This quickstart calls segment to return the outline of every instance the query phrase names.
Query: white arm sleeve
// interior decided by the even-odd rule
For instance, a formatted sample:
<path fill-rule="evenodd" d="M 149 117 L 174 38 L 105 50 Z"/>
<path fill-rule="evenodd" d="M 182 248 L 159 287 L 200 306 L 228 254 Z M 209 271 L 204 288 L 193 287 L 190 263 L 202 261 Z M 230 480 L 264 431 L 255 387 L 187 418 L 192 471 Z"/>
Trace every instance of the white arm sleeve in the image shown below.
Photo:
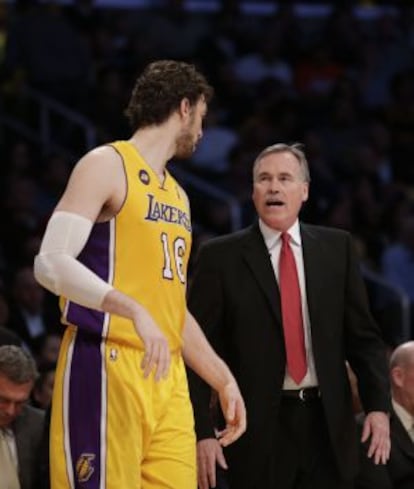
<path fill-rule="evenodd" d="M 102 303 L 105 296 L 113 287 L 107 283 L 77 260 L 77 257 L 85 245 L 90 234 L 93 224 L 91 220 L 77 214 L 63 211 L 57 211 L 52 216 L 47 226 L 40 250 L 34 261 L 34 274 L 37 281 L 44 287 L 57 295 L 61 295 L 78 304 L 95 309 L 102 310 Z"/>

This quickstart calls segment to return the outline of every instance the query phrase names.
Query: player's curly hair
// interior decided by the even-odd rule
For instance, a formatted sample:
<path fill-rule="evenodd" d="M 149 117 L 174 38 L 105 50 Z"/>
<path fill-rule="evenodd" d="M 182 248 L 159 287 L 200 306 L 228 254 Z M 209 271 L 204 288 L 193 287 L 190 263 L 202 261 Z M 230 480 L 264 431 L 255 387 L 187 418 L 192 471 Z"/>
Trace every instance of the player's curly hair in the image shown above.
<path fill-rule="evenodd" d="M 199 72 L 193 64 L 171 60 L 159 60 L 149 64 L 137 80 L 128 105 L 124 113 L 128 118 L 134 131 L 140 128 L 163 123 L 173 112 L 179 108 L 182 99 L 187 98 L 191 105 L 195 105 L 201 96 L 205 97 L 206 103 L 212 98 L 213 89 L 208 83 L 204 75 Z"/>

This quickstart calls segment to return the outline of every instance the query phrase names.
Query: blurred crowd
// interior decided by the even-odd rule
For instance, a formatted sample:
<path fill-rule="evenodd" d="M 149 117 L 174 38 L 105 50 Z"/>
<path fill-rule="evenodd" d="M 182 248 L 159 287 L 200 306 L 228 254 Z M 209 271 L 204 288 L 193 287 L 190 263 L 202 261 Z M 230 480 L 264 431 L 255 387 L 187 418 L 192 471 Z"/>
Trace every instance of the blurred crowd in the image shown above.
<path fill-rule="evenodd" d="M 205 124 L 204 136 L 190 162 L 172 164 L 183 168 L 236 198 L 242 210 L 242 225 L 252 221 L 251 196 L 251 164 L 260 149 L 275 142 L 302 142 L 311 167 L 312 192 L 302 214 L 305 221 L 351 230 L 357 242 L 363 266 L 405 292 L 414 303 L 414 166 L 411 160 L 414 150 L 414 8 L 401 4 L 375 9 L 348 2 L 334 2 L 325 15 L 298 12 L 293 2 L 280 2 L 274 12 L 246 14 L 241 2 L 228 0 L 212 11 L 188 10 L 180 0 L 160 1 L 159 6 L 135 9 L 95 8 L 93 0 L 78 0 L 66 5 L 22 0 L 0 6 L 0 59 L 1 111 L 30 124 L 32 109 L 20 101 L 21 90 L 27 85 L 85 115 L 96 125 L 99 143 L 129 136 L 129 132 L 123 112 L 135 77 L 151 59 L 174 58 L 194 62 L 207 76 L 217 91 Z M 12 327 L 42 364 L 56 359 L 43 357 L 50 348 L 56 354 L 60 334 L 58 306 L 34 281 L 31 267 L 45 224 L 62 191 L 75 160 L 59 152 L 45 153 L 40 145 L 17 132 L 0 125 L 1 173 L 0 211 L 3 221 L 0 231 L 0 324 Z M 231 230 L 228 206 L 212 201 L 189 189 L 195 229 L 195 248 L 201 239 Z M 77 156 L 84 152 L 78 137 L 59 123 L 53 129 L 59 142 Z M 390 344 L 399 341 L 391 334 Z"/>
<path fill-rule="evenodd" d="M 88 117 L 96 127 L 100 143 L 130 136 L 123 112 L 135 77 L 150 60 L 172 58 L 194 62 L 205 74 L 216 90 L 214 102 L 206 119 L 203 138 L 191 161 L 173 163 L 233 196 L 242 208 L 242 225 L 250 223 L 254 215 L 251 205 L 251 173 L 253 160 L 262 148 L 276 142 L 302 142 L 311 168 L 312 192 L 302 214 L 305 221 L 347 229 L 354 235 L 364 269 L 404 292 L 410 303 L 414 305 L 414 161 L 414 7 L 390 1 L 392 8 L 365 9 L 351 2 L 336 2 L 325 16 L 298 13 L 293 2 L 281 2 L 273 14 L 245 13 L 237 0 L 222 1 L 220 8 L 209 12 L 185 9 L 183 1 L 169 0 L 160 6 L 135 9 L 97 9 L 92 0 L 76 0 L 68 5 L 22 0 L 0 6 L 0 110 L 30 125 L 32 114 L 31 107 L 21 102 L 21 90 L 27 85 Z M 42 409 L 49 407 L 61 332 L 57 302 L 35 282 L 31 268 L 47 220 L 64 187 L 75 160 L 59 152 L 45 153 L 41 145 L 0 123 L 0 216 L 0 324 L 17 334 L 16 342 L 32 352 L 40 373 L 31 391 L 32 404 Z M 200 240 L 230 231 L 229 208 L 188 189 L 192 205 L 195 232 L 195 248 Z M 398 321 L 376 294 L 374 299 L 391 348 L 398 344 L 400 335 L 390 330 Z M 63 125 L 54 126 L 59 143 L 80 156 L 83 150 L 77 135 Z"/>

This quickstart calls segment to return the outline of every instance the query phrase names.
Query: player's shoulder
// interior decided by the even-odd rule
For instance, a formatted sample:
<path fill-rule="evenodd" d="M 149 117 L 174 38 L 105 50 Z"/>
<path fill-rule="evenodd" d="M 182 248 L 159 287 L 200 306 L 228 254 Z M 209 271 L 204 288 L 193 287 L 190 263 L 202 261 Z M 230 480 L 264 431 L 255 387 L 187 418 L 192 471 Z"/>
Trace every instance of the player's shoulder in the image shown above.
<path fill-rule="evenodd" d="M 86 176 L 89 174 L 95 175 L 97 179 L 106 175 L 113 177 L 115 174 L 123 172 L 122 158 L 115 148 L 108 144 L 95 147 L 82 156 L 74 167 L 74 173 L 79 173 Z"/>
<path fill-rule="evenodd" d="M 96 147 L 87 152 L 79 161 L 79 163 L 102 164 L 103 161 L 112 162 L 118 162 L 122 159 L 121 156 L 114 145 L 110 144 L 105 144 Z"/>

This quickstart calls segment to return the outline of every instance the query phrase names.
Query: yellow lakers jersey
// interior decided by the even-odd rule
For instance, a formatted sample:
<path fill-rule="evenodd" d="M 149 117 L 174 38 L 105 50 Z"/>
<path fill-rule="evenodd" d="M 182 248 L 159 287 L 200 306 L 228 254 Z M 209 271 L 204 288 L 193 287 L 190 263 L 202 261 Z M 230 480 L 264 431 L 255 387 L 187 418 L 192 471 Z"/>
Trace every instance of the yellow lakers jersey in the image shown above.
<path fill-rule="evenodd" d="M 183 190 L 169 173 L 165 171 L 164 183 L 160 182 L 155 172 L 142 158 L 135 147 L 127 141 L 119 141 L 111 144 L 123 160 L 127 183 L 127 192 L 125 201 L 119 213 L 109 221 L 95 224 L 87 243 L 78 258 L 86 266 L 117 289 L 133 298 L 147 309 L 166 336 L 173 351 L 181 347 L 181 335 L 186 311 L 185 294 L 187 267 L 191 245 L 191 224 L 188 203 Z M 64 301 L 63 319 L 66 323 L 78 326 L 92 334 L 98 334 L 112 341 L 142 348 L 142 343 L 136 332 L 131 320 L 84 307 L 69 301 Z"/>

